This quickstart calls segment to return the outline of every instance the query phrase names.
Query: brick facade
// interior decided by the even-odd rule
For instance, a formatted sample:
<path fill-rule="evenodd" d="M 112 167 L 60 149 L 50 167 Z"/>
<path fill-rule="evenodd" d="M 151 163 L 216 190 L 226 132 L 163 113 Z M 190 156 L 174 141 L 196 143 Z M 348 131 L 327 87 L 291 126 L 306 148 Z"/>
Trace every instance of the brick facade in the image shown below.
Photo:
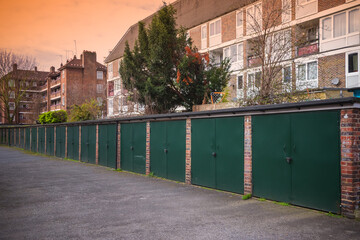
<path fill-rule="evenodd" d="M 95 155 L 95 161 L 97 166 L 99 163 L 99 125 L 96 125 L 96 144 L 95 149 L 96 147 L 95 152 L 96 150 Z"/>
<path fill-rule="evenodd" d="M 118 123 L 117 128 L 117 169 L 121 169 L 121 125 L 122 124 Z"/>
<path fill-rule="evenodd" d="M 319 12 L 322 11 L 338 6 L 345 3 L 345 0 L 318 0 L 318 10 Z"/>
<path fill-rule="evenodd" d="M 244 119 L 244 194 L 252 194 L 252 120 L 251 116 L 245 116 Z"/>
<path fill-rule="evenodd" d="M 226 42 L 232 40 L 234 40 L 236 37 L 236 12 L 232 12 L 222 17 L 221 18 L 221 26 L 222 42 Z"/>
<path fill-rule="evenodd" d="M 340 123 L 341 133 L 341 196 L 342 214 L 353 219 L 357 213 L 359 215 L 360 195 L 360 109 L 347 109 L 341 111 L 341 119 Z"/>
<path fill-rule="evenodd" d="M 190 32 L 190 36 L 193 42 L 193 46 L 196 46 L 200 51 L 201 47 L 201 26 L 197 26 L 199 27 L 194 28 L 189 31 Z"/>
<path fill-rule="evenodd" d="M 146 175 L 149 175 L 150 173 L 150 122 L 146 122 Z"/>
<path fill-rule="evenodd" d="M 79 126 L 79 160 L 81 163 L 81 146 L 82 148 L 81 143 L 81 126 Z"/>
<path fill-rule="evenodd" d="M 337 87 L 344 88 L 346 87 L 345 68 L 345 53 L 341 53 L 339 54 L 323 57 L 318 59 L 318 66 L 319 72 L 318 76 L 319 80 L 319 87 Z M 340 81 L 339 85 L 335 86 L 331 84 L 331 80 L 335 78 L 338 78 Z"/>
<path fill-rule="evenodd" d="M 191 119 L 186 119 L 186 153 L 185 158 L 186 156 L 185 163 L 185 183 L 190 184 L 191 184 Z"/>

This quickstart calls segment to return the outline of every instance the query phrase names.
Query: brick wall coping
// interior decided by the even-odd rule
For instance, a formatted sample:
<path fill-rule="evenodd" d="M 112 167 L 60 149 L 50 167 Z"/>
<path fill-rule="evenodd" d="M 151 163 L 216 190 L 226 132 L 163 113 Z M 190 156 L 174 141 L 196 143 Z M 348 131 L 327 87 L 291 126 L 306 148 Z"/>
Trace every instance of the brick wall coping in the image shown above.
<path fill-rule="evenodd" d="M 360 98 L 350 97 L 346 98 L 342 98 L 310 101 L 295 103 L 290 103 L 267 105 L 261 105 L 245 107 L 224 109 L 205 111 L 194 112 L 172 113 L 166 114 L 146 115 L 130 117 L 117 118 L 85 121 L 79 122 L 64 123 L 40 125 L 8 125 L 0 126 L 0 127 L 43 127 L 67 125 L 68 126 L 102 124 L 109 124 L 121 122 L 123 123 L 130 122 L 141 121 L 172 120 L 177 120 L 189 118 L 198 118 L 222 116 L 246 115 L 273 114 L 289 112 L 314 111 L 323 110 L 354 108 L 360 108 Z"/>

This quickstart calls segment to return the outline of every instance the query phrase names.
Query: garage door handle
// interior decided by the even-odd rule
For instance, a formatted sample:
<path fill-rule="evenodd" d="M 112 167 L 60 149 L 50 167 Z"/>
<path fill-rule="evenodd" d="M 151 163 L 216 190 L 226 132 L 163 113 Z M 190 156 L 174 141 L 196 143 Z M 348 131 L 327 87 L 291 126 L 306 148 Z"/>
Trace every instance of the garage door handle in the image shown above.
<path fill-rule="evenodd" d="M 129 148 L 132 150 L 135 148 L 132 146 Z"/>
<path fill-rule="evenodd" d="M 164 149 L 164 153 L 167 153 L 169 151 L 166 149 Z"/>
<path fill-rule="evenodd" d="M 216 157 L 216 155 L 217 155 L 215 151 L 214 153 L 213 151 L 212 156 Z"/>
<path fill-rule="evenodd" d="M 288 164 L 290 164 L 292 160 L 292 158 L 290 157 L 286 157 L 286 160 Z"/>

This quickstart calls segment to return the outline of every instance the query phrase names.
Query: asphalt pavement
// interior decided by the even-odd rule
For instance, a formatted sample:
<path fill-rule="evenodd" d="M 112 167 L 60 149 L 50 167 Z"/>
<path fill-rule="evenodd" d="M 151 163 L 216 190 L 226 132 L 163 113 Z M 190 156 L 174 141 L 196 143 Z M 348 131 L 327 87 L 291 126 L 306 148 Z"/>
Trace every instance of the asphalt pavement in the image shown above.
<path fill-rule="evenodd" d="M 242 200 L 240 195 L 217 191 L 165 180 L 124 172 L 118 172 L 108 168 L 51 157 L 47 157 L 25 153 L 14 148 L 0 147 L 0 239 L 167 239 L 318 239 L 360 239 L 360 221 L 330 216 L 325 213 L 304 208 L 279 205 L 269 201 L 260 201 L 256 199 Z"/>

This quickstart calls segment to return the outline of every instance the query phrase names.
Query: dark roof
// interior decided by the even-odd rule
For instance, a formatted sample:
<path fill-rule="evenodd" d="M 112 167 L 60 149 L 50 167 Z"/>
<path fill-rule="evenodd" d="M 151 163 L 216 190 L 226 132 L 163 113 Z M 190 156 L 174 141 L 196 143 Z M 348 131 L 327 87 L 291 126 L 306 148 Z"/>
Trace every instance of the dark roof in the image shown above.
<path fill-rule="evenodd" d="M 16 79 L 26 80 L 30 80 L 41 81 L 46 80 L 46 79 L 50 73 L 50 72 L 39 71 L 23 70 L 17 69 L 17 70 L 9 72 L 8 74 L 3 77 L 6 77 Z"/>
<path fill-rule="evenodd" d="M 197 26 L 210 20 L 221 16 L 229 12 L 233 11 L 251 3 L 255 2 L 257 0 L 221 0 L 223 1 L 215 0 L 178 0 L 171 4 L 175 8 L 177 12 L 176 16 L 177 20 L 177 25 L 185 27 L 187 29 Z M 107 57 L 104 62 L 108 63 L 122 57 L 125 47 L 125 43 L 127 40 L 132 49 L 138 34 L 138 22 L 129 28 L 110 53 Z M 155 13 L 142 20 L 147 26 L 150 23 Z"/>
<path fill-rule="evenodd" d="M 83 60 L 79 59 L 74 58 L 58 69 L 59 70 L 61 70 L 67 68 L 83 68 L 82 61 Z M 102 70 L 106 71 L 106 66 L 103 65 L 98 62 L 96 62 L 97 71 L 98 70 Z"/>

